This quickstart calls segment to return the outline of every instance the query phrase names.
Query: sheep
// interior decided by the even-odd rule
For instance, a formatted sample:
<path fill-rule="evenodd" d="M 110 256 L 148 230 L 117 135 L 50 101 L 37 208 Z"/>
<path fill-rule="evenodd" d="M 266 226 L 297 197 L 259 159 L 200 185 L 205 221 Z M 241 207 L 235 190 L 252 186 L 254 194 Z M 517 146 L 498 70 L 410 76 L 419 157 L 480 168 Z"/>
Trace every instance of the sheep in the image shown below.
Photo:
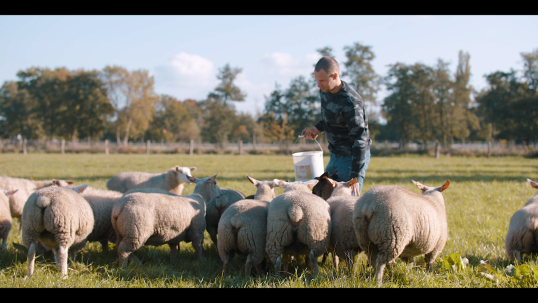
<path fill-rule="evenodd" d="M 409 268 L 413 267 L 413 257 L 425 254 L 425 261 L 429 270 L 433 271 L 433 263 L 445 246 L 448 235 L 445 207 L 442 192 L 448 188 L 450 181 L 446 181 L 441 187 L 428 187 L 418 182 L 412 181 L 422 191 L 422 195 L 400 186 L 379 185 L 372 188 L 367 192 L 356 202 L 353 213 L 353 223 L 355 232 L 360 248 L 367 253 L 370 266 L 376 266 L 375 280 L 378 286 L 382 284 L 384 269 L 387 263 L 391 262 L 399 256 L 403 261 L 409 262 Z"/>
<path fill-rule="evenodd" d="M 180 241 L 191 242 L 199 260 L 203 261 L 203 249 L 204 232 L 206 228 L 205 213 L 205 202 L 213 198 L 219 194 L 219 189 L 216 184 L 217 174 L 213 176 L 201 179 L 190 176 L 189 181 L 197 184 L 192 195 L 181 196 L 170 193 L 163 193 L 161 189 L 140 189 L 126 194 L 117 201 L 112 211 L 112 224 L 116 232 L 117 239 L 116 244 L 118 252 L 119 265 L 125 268 L 127 264 L 127 259 L 131 257 L 132 253 L 144 245 L 150 245 L 157 246 L 166 244 L 170 246 L 171 253 L 170 258 L 171 262 L 175 261 L 179 252 Z"/>
<path fill-rule="evenodd" d="M 522 254 L 538 253 L 538 191 L 534 196 L 529 199 L 523 207 L 514 213 L 510 220 L 507 234 L 505 240 L 505 246 L 506 252 L 511 262 L 517 261 L 519 265 L 522 264 Z M 528 182 L 533 188 L 538 189 L 538 183 L 531 180 L 527 179 Z"/>
<path fill-rule="evenodd" d="M 191 173 L 197 167 L 182 167 L 176 166 L 163 173 L 157 174 L 138 172 L 122 172 L 116 175 L 106 182 L 107 189 L 125 193 L 130 189 L 141 188 L 160 188 L 169 191 L 174 194 L 181 195 L 184 187 L 184 183 L 190 183 L 188 177 L 192 176 Z"/>
<path fill-rule="evenodd" d="M 12 218 L 10 213 L 10 209 L 8 197 L 16 193 L 18 189 L 12 190 L 0 190 L 0 236 L 3 240 L 1 248 L 3 250 L 7 250 L 7 239 L 12 226 Z"/>
<path fill-rule="evenodd" d="M 83 192 L 87 184 L 72 188 L 60 187 L 53 186 L 40 189 L 31 194 L 24 207 L 22 217 L 23 243 L 28 249 L 28 276 L 33 275 L 36 246 L 38 241 L 48 250 L 52 249 L 54 254 L 56 264 L 60 266 L 62 278 L 67 278 L 67 267 L 68 251 L 72 261 L 75 260 L 76 252 L 84 247 L 87 241 L 87 236 L 92 232 L 94 224 L 93 212 L 89 204 L 79 193 Z"/>
<path fill-rule="evenodd" d="M 329 177 L 328 172 L 324 172 L 323 174 L 318 177 L 314 178 L 319 181 L 312 189 L 312 193 L 323 198 L 325 200 L 326 200 L 330 197 L 332 193 L 334 188 L 334 184 L 327 180 L 327 178 L 333 180 L 338 177 L 337 176 L 337 172 L 330 176 Z"/>
<path fill-rule="evenodd" d="M 64 186 L 71 185 L 74 181 L 56 180 L 55 179 L 44 181 L 34 181 L 21 178 L 17 178 L 5 176 L 0 176 L 0 190 L 7 190 L 18 189 L 17 195 L 10 195 L 9 200 L 11 216 L 20 220 L 22 216 L 22 212 L 25 204 L 31 194 L 36 190 L 53 185 Z M 21 224 L 22 227 L 22 221 Z"/>
<path fill-rule="evenodd" d="M 101 243 L 103 255 L 108 252 L 108 242 L 116 243 L 116 233 L 112 226 L 111 218 L 112 210 L 115 204 L 123 195 L 122 193 L 115 191 L 98 189 L 88 186 L 81 194 L 84 199 L 88 202 L 93 211 L 94 217 L 94 226 L 92 232 L 88 235 L 87 240 L 89 242 L 94 242 L 96 241 Z"/>
<path fill-rule="evenodd" d="M 268 207 L 266 247 L 266 252 L 272 264 L 275 264 L 275 273 L 278 277 L 284 260 L 284 271 L 287 271 L 287 265 L 290 256 L 308 256 L 309 263 L 314 275 L 318 273 L 317 257 L 326 251 L 329 243 L 331 231 L 331 220 L 328 202 L 310 192 L 317 180 L 312 183 L 302 183 L 298 182 L 288 183 L 280 181 L 280 186 L 285 188 L 284 192 L 272 200 Z"/>
<path fill-rule="evenodd" d="M 218 225 L 222 214 L 229 206 L 238 201 L 245 199 L 245 195 L 242 193 L 236 190 L 225 188 L 219 189 L 219 195 L 215 197 L 206 203 L 206 228 L 208 232 L 218 254 L 218 241 L 217 237 L 218 233 Z"/>
<path fill-rule="evenodd" d="M 353 196 L 349 187 L 357 182 L 356 177 L 347 182 L 336 182 L 328 177 L 326 180 L 329 184 L 333 183 L 335 187 L 330 197 L 327 201 L 330 206 L 330 211 L 332 227 L 328 251 L 332 252 L 333 260 L 333 264 L 338 272 L 339 266 L 339 259 L 341 258 L 347 261 L 349 273 L 353 266 L 353 261 L 356 255 L 362 251 L 357 240 L 353 224 L 353 211 L 356 203 L 359 197 Z"/>
<path fill-rule="evenodd" d="M 218 252 L 223 263 L 223 274 L 225 277 L 228 273 L 229 264 L 236 252 L 247 256 L 245 267 L 245 277 L 249 277 L 253 264 L 259 276 L 261 273 L 261 264 L 265 255 L 265 244 L 267 229 L 267 215 L 268 205 L 275 196 L 274 188 L 278 185 L 273 181 L 259 181 L 251 177 L 247 176 L 248 180 L 256 186 L 257 190 L 254 199 L 244 199 L 232 204 L 223 212 L 218 225 L 218 232 L 219 236 L 218 247 Z"/>

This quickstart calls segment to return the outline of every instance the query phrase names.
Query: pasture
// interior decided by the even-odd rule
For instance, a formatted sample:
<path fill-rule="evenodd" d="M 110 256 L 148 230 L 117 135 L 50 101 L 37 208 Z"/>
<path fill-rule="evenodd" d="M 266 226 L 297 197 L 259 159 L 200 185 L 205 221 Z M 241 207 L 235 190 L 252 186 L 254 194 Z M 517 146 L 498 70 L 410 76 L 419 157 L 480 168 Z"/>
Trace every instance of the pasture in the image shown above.
<path fill-rule="evenodd" d="M 519 157 L 478 158 L 473 157 L 394 156 L 390 157 L 372 157 L 366 176 L 363 192 L 378 184 L 400 185 L 420 192 L 412 183 L 411 178 L 428 186 L 438 186 L 450 179 L 451 185 L 444 193 L 449 231 L 449 237 L 441 256 L 446 262 L 438 258 L 434 273 L 426 272 L 422 257 L 415 258 L 416 267 L 407 271 L 406 265 L 398 259 L 392 268 L 386 270 L 384 287 L 538 287 L 538 265 L 535 258 L 524 257 L 524 264 L 511 271 L 506 269 L 510 264 L 505 252 L 504 241 L 511 216 L 537 191 L 528 185 L 527 178 L 538 181 L 538 160 Z M 36 262 L 34 276 L 28 279 L 26 255 L 21 247 L 12 243 L 23 243 L 19 231 L 19 223 L 16 219 L 8 240 L 8 251 L 0 251 L 0 286 L 5 287 L 213 287 L 264 288 L 274 287 L 291 288 L 314 287 L 319 288 L 354 287 L 374 287 L 374 269 L 367 266 L 365 254 L 359 255 L 352 273 L 343 265 L 338 273 L 329 258 L 320 268 L 319 276 L 313 278 L 306 264 L 290 263 L 290 274 L 275 278 L 270 273 L 264 277 L 244 277 L 244 258 L 237 256 L 232 264 L 231 276 L 222 277 L 222 264 L 207 233 L 204 242 L 205 263 L 199 263 L 190 244 L 181 243 L 178 261 L 170 264 L 168 246 L 146 246 L 135 253 L 143 263 L 142 267 L 130 263 L 126 270 L 118 268 L 115 244 L 109 243 L 110 252 L 102 256 L 100 243 L 91 243 L 78 253 L 76 262 L 69 265 L 68 279 L 62 281 L 59 270 L 53 263 L 52 254 Z M 121 171 L 164 172 L 175 165 L 198 167 L 192 174 L 196 177 L 206 177 L 216 174 L 219 187 L 236 189 L 247 195 L 254 194 L 256 188 L 247 180 L 246 174 L 258 180 L 287 179 L 294 181 L 292 156 L 268 155 L 156 155 L 92 154 L 0 154 L 0 174 L 42 181 L 51 178 L 73 180 L 78 185 L 86 183 L 95 188 L 106 189 L 105 181 Z M 469 265 L 462 269 L 459 263 L 452 266 L 455 253 L 469 260 Z M 183 194 L 191 194 L 194 188 L 192 184 L 185 187 Z M 283 189 L 277 188 L 275 193 L 280 194 Z M 326 166 L 328 160 L 327 155 L 324 160 Z"/>

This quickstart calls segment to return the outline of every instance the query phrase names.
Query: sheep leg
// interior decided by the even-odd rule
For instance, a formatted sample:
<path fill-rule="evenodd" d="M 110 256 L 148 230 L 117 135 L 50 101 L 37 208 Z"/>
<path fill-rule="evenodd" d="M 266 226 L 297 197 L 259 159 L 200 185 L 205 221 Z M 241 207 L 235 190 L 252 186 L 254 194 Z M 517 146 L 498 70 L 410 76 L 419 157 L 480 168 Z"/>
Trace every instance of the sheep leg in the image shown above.
<path fill-rule="evenodd" d="M 249 277 L 252 269 L 252 263 L 251 254 L 249 254 L 246 261 L 245 266 L 245 277 Z"/>
<path fill-rule="evenodd" d="M 279 276 L 282 268 L 282 261 L 280 256 L 276 259 L 275 266 L 275 275 L 278 276 Z"/>
<path fill-rule="evenodd" d="M 68 262 L 69 260 L 72 263 L 74 263 L 76 259 L 76 255 L 77 251 L 73 249 L 70 249 L 68 254 L 69 256 Z"/>
<path fill-rule="evenodd" d="M 407 263 L 408 263 L 407 269 L 412 269 L 414 266 L 414 261 L 412 257 L 401 257 L 402 261 L 406 262 Z"/>
<path fill-rule="evenodd" d="M 216 226 L 207 226 L 206 228 L 209 234 L 211 239 L 214 244 L 217 254 L 218 254 L 217 236 L 217 230 Z"/>
<path fill-rule="evenodd" d="M 234 253 L 232 250 L 231 252 L 225 253 L 223 254 L 225 255 L 222 261 L 223 261 L 223 276 L 227 276 L 229 271 L 230 264 L 231 258 Z"/>
<path fill-rule="evenodd" d="M 58 253 L 58 248 L 52 248 L 53 253 L 54 257 L 55 264 L 58 266 L 60 266 L 59 254 Z"/>
<path fill-rule="evenodd" d="M 67 271 L 68 265 L 67 267 L 68 255 L 68 249 L 61 244 L 60 244 L 58 248 L 59 261 L 60 263 L 61 273 L 62 279 L 66 279 L 67 277 Z"/>
<path fill-rule="evenodd" d="M 377 286 L 381 286 L 383 282 L 383 275 L 386 264 L 384 263 L 378 263 L 376 267 L 375 279 Z"/>
<path fill-rule="evenodd" d="M 338 255 L 334 252 L 332 252 L 332 254 L 333 264 L 336 270 L 337 272 L 339 268 L 339 259 Z"/>
<path fill-rule="evenodd" d="M 514 255 L 518 265 L 522 264 L 522 260 L 521 251 L 518 250 L 514 252 Z"/>
<path fill-rule="evenodd" d="M 134 245 L 131 245 L 123 241 L 123 238 L 122 240 L 118 246 L 118 253 L 119 265 L 125 269 L 127 266 L 127 261 L 130 260 L 134 260 L 134 258 L 130 256 L 133 252 L 137 250 L 137 247 L 134 247 Z"/>
<path fill-rule="evenodd" d="M 1 248 L 2 250 L 6 250 L 7 248 L 7 236 L 8 235 L 4 236 L 2 242 L 3 240 Z"/>
<path fill-rule="evenodd" d="M 28 261 L 28 275 L 31 276 L 33 275 L 35 260 L 35 255 L 36 251 L 35 247 L 35 243 L 32 243 L 29 248 L 28 251 L 27 259 Z"/>
<path fill-rule="evenodd" d="M 179 243 L 169 243 L 170 251 L 170 262 L 174 262 L 177 258 L 179 250 Z"/>
<path fill-rule="evenodd" d="M 309 258 L 309 260 L 310 266 L 312 270 L 314 275 L 316 276 L 318 273 L 318 265 L 317 258 L 315 256 L 313 251 L 310 251 Z"/>
<path fill-rule="evenodd" d="M 283 270 L 284 272 L 288 272 L 288 265 L 290 261 L 291 257 L 291 256 L 287 254 L 283 254 L 282 258 L 283 266 Z"/>
<path fill-rule="evenodd" d="M 108 240 L 104 240 L 100 241 L 102 248 L 102 250 L 103 254 L 104 254 L 108 253 L 109 249 L 108 244 Z"/>
<path fill-rule="evenodd" d="M 262 272 L 262 266 L 261 262 L 259 263 L 254 266 L 256 270 L 258 276 L 261 276 Z"/>
<path fill-rule="evenodd" d="M 323 257 L 321 261 L 321 264 L 322 266 L 325 262 L 328 256 L 329 252 L 327 250 L 323 255 Z"/>

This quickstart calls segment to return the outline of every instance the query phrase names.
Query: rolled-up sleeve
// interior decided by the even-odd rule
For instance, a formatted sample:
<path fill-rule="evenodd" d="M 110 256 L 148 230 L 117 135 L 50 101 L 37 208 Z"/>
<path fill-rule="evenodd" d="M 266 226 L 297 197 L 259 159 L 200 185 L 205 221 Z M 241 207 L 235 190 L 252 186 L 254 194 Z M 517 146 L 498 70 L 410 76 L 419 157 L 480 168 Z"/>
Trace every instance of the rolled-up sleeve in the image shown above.
<path fill-rule="evenodd" d="M 369 139 L 368 128 L 365 115 L 364 114 L 364 110 L 360 103 L 354 103 L 349 100 L 349 102 L 344 109 L 343 114 L 349 133 L 349 137 L 353 143 L 352 148 L 352 161 L 350 178 L 358 178 L 361 171 L 366 161 L 366 153 L 369 143 Z"/>

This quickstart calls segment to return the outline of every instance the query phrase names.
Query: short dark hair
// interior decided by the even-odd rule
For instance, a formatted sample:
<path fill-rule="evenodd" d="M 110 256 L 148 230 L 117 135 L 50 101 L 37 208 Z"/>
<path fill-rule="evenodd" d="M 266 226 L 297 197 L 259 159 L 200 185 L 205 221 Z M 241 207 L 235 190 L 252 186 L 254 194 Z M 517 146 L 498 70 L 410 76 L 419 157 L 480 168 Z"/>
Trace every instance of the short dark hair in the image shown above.
<path fill-rule="evenodd" d="M 333 58 L 329 56 L 324 56 L 316 63 L 315 67 L 315 71 L 317 72 L 321 70 L 323 70 L 329 74 L 331 74 L 335 72 L 339 73 L 339 66 L 337 61 Z"/>

